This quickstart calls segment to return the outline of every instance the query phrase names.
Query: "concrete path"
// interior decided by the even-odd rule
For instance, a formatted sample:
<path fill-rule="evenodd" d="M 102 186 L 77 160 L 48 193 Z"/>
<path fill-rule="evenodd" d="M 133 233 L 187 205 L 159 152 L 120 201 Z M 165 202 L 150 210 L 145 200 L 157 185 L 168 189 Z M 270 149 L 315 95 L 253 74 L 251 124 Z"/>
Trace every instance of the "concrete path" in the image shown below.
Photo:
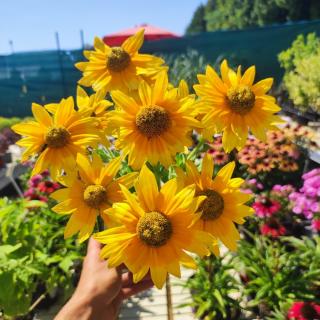
<path fill-rule="evenodd" d="M 178 279 L 174 277 L 170 277 L 171 296 L 172 306 L 172 319 L 168 318 L 167 292 L 165 287 L 161 290 L 154 288 L 131 299 L 122 307 L 121 313 L 119 319 L 124 320 L 165 320 L 190 320 L 194 319 L 192 312 L 190 307 L 179 307 L 180 305 L 191 301 L 191 298 L 188 289 L 183 288 L 180 284 L 187 280 L 189 276 L 191 276 L 193 272 L 192 270 L 182 269 L 182 278 Z"/>

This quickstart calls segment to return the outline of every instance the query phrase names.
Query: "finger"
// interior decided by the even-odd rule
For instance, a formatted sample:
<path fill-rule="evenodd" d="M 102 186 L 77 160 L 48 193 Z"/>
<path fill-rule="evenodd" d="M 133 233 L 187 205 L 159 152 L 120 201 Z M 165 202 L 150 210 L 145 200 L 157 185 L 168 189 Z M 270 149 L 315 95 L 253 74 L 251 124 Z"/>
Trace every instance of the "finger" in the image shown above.
<path fill-rule="evenodd" d="M 135 284 L 130 287 L 122 288 L 121 291 L 121 295 L 122 299 L 127 299 L 132 296 L 137 294 L 148 289 L 152 288 L 154 285 L 152 281 L 153 280 L 145 280 L 147 281 L 142 281 Z"/>
<path fill-rule="evenodd" d="M 101 244 L 92 237 L 91 236 L 88 243 L 87 252 L 87 256 L 90 257 L 95 258 L 99 258 L 100 261 L 100 256 L 99 256 L 101 248 Z"/>
<path fill-rule="evenodd" d="M 133 283 L 133 276 L 131 272 L 125 272 L 127 273 L 123 273 L 121 276 L 122 287 L 127 287 L 132 285 Z"/>
<path fill-rule="evenodd" d="M 134 284 L 133 278 L 133 274 L 131 272 L 127 272 L 122 274 L 122 287 L 128 287 Z M 141 280 L 139 281 L 143 281 L 150 280 L 151 278 L 150 272 L 148 272 L 146 276 Z"/>
<path fill-rule="evenodd" d="M 116 268 L 119 273 L 119 274 L 123 274 L 128 272 L 128 269 L 125 264 L 122 264 L 116 267 Z"/>

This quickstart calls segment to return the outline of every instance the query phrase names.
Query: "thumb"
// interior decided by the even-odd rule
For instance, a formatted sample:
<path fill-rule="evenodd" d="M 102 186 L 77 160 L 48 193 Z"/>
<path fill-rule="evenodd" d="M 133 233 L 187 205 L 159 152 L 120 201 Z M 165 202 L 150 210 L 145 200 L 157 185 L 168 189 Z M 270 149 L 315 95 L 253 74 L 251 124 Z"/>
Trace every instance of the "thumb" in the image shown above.
<path fill-rule="evenodd" d="M 100 256 L 101 244 L 92 237 L 91 236 L 88 242 L 87 251 L 87 257 L 89 257 L 93 259 L 99 259 L 100 261 Z"/>

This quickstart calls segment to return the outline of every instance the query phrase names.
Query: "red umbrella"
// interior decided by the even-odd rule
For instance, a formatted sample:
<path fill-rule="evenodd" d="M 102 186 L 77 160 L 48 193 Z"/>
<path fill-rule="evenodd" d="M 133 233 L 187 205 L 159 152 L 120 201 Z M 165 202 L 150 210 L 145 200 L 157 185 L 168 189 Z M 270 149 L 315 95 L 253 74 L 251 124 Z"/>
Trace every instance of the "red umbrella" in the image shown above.
<path fill-rule="evenodd" d="M 128 29 L 115 33 L 103 37 L 103 40 L 107 45 L 112 46 L 118 46 L 122 44 L 124 40 L 125 40 L 130 36 L 131 36 L 141 29 L 141 28 L 145 29 L 145 40 L 147 41 L 151 41 L 169 38 L 178 38 L 179 36 L 169 31 L 147 24 L 144 24 Z"/>

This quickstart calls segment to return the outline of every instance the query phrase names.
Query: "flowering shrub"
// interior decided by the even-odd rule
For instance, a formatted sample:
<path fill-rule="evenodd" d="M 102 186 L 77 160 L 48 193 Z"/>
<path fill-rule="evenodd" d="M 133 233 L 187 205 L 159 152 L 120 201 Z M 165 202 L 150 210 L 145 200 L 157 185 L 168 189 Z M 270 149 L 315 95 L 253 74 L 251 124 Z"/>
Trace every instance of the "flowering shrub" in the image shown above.
<path fill-rule="evenodd" d="M 235 267 L 241 274 L 241 278 L 244 283 L 244 292 L 246 297 L 250 296 L 246 310 L 253 310 L 253 316 L 248 319 L 256 319 L 258 313 L 260 319 L 285 319 L 289 308 L 294 301 L 317 301 L 319 298 L 319 281 L 320 271 L 319 238 L 311 239 L 305 238 L 299 239 L 292 237 L 281 237 L 276 241 L 268 237 L 255 237 L 251 235 L 250 241 L 242 240 L 239 249 L 238 255 L 236 259 L 237 263 Z M 272 316 L 275 310 L 280 310 L 279 317 Z M 296 308 L 287 315 L 297 315 Z M 310 319 L 318 319 L 316 318 L 307 318 Z"/>
<path fill-rule="evenodd" d="M 15 319 L 19 316 L 29 314 L 30 317 L 24 317 L 23 319 L 31 318 L 33 313 L 45 299 L 47 304 L 51 298 L 63 297 L 67 297 L 73 288 L 72 281 L 76 274 L 76 263 L 81 261 L 84 253 L 76 242 L 72 239 L 64 240 L 62 227 L 66 217 L 59 217 L 51 211 L 46 203 L 40 201 L 23 199 L 9 200 L 5 198 L 0 198 L 0 223 L 1 227 L 0 238 L 0 280 L 1 284 L 0 297 L 0 309 L 9 319 Z"/>
<path fill-rule="evenodd" d="M 24 192 L 24 196 L 28 199 L 33 200 L 39 200 L 45 202 L 47 202 L 50 194 L 59 188 L 60 188 L 60 184 L 51 180 L 49 174 L 48 169 L 40 174 L 35 175 L 31 177 L 27 183 L 27 185 L 28 189 Z"/>
<path fill-rule="evenodd" d="M 303 213 L 306 218 L 311 218 L 314 212 L 319 212 L 320 210 L 319 202 L 320 192 L 320 167 L 319 169 L 315 169 L 303 175 L 302 178 L 304 181 L 303 186 L 298 192 L 294 193 L 289 196 L 290 200 L 293 200 L 295 204 L 293 211 L 298 214 Z"/>
<path fill-rule="evenodd" d="M 268 221 L 261 225 L 260 230 L 261 234 L 267 236 L 274 238 L 276 238 L 285 235 L 287 232 L 286 228 L 282 225 L 275 219 L 269 219 Z"/>
<path fill-rule="evenodd" d="M 298 192 L 294 192 L 288 196 L 291 201 L 292 201 L 293 209 L 292 209 L 295 214 L 302 215 L 307 219 L 312 221 L 311 225 L 314 231 L 319 231 L 320 207 L 320 168 L 314 169 L 307 173 L 302 176 L 303 181 L 303 185 Z"/>
<path fill-rule="evenodd" d="M 220 136 L 218 136 L 214 138 L 213 142 L 208 144 L 208 148 L 207 153 L 208 154 L 213 158 L 215 164 L 216 164 L 219 166 L 226 164 L 229 160 L 229 158 L 228 154 L 224 151 L 222 143 L 222 137 Z"/>
<path fill-rule="evenodd" d="M 297 320 L 311 320 L 320 319 L 320 305 L 313 302 L 294 302 L 292 306 L 290 308 L 288 312 L 288 319 Z"/>
<path fill-rule="evenodd" d="M 262 142 L 252 137 L 249 138 L 244 148 L 238 153 L 237 157 L 240 164 L 245 166 L 246 170 L 252 175 L 256 175 L 263 172 L 269 172 L 274 169 L 277 169 L 284 172 L 289 172 L 298 170 L 299 166 L 297 161 L 300 155 L 300 152 L 294 142 L 287 137 L 283 131 L 272 131 L 267 134 L 267 142 Z"/>
<path fill-rule="evenodd" d="M 285 68 L 285 73 L 283 81 L 286 88 L 288 90 L 289 96 L 293 101 L 295 105 L 300 111 L 305 112 L 310 108 L 316 112 L 320 111 L 319 89 L 320 79 L 319 75 L 316 71 L 320 65 L 320 42 L 315 33 L 310 33 L 306 38 L 302 35 L 299 35 L 296 40 L 292 43 L 292 47 L 284 51 L 279 54 L 279 59 L 281 66 Z"/>

